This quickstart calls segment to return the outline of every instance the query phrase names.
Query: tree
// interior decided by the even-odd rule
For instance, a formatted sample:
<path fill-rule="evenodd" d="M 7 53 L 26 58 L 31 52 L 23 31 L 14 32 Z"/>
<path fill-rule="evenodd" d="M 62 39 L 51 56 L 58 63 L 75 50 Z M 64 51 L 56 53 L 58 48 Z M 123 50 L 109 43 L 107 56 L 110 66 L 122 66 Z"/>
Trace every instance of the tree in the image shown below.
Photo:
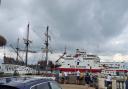
<path fill-rule="evenodd" d="M 7 41 L 6 40 L 3 36 L 0 35 L 0 46 L 5 46 Z"/>

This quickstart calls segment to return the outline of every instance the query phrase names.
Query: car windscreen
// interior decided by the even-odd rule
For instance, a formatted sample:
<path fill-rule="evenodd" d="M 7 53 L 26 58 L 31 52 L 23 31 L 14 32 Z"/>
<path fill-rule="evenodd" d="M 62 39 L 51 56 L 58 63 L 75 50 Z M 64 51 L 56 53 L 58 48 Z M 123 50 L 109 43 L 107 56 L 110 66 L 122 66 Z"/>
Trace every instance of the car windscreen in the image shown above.
<path fill-rule="evenodd" d="M 0 89 L 20 89 L 15 87 L 4 85 L 0 85 Z"/>

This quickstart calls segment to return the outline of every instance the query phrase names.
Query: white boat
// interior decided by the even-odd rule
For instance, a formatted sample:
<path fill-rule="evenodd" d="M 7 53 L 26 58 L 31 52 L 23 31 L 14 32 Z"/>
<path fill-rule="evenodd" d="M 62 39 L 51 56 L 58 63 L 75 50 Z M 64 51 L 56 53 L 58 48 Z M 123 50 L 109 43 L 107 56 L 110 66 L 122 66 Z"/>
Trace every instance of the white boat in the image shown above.
<path fill-rule="evenodd" d="M 29 67 L 19 65 L 9 64 L 0 64 L 0 72 L 2 73 L 9 74 L 13 74 L 14 72 L 15 71 L 16 71 L 20 74 L 26 74 L 31 73 L 35 73 L 35 70 Z"/>
<path fill-rule="evenodd" d="M 89 53 L 88 53 L 85 51 L 81 51 L 77 49 L 76 53 L 73 55 L 66 55 L 62 57 L 61 58 L 58 62 L 57 60 L 57 64 L 62 66 L 59 67 L 55 69 L 57 69 L 61 71 L 76 72 L 78 70 L 82 72 L 88 72 L 86 71 L 90 72 L 95 73 L 100 73 L 105 75 L 106 74 L 117 75 L 128 74 L 128 63 L 126 62 L 100 62 L 100 58 L 96 55 Z"/>
<path fill-rule="evenodd" d="M 82 72 L 90 71 L 91 72 L 101 72 L 101 67 L 99 67 L 100 63 L 100 59 L 97 55 L 91 54 L 88 53 L 84 51 L 80 51 L 77 49 L 76 53 L 73 55 L 67 55 L 63 57 L 64 58 L 60 60 L 59 59 L 58 64 L 62 65 L 58 68 L 57 67 L 58 70 L 65 71 L 74 72 L 78 70 Z"/>
<path fill-rule="evenodd" d="M 10 58 L 10 57 L 3 57 L 3 59 L 0 59 L 1 61 L 0 61 L 0 73 L 5 73 L 5 74 L 13 74 L 14 72 L 15 71 L 18 72 L 19 74 L 28 74 L 28 73 L 35 73 L 35 70 L 29 67 L 26 67 L 26 66 L 20 65 L 15 63 L 15 60 L 13 58 Z M 8 59 L 9 59 L 9 62 Z M 12 62 L 12 61 L 14 61 Z M 6 60 L 6 61 L 5 61 Z M 14 63 L 13 63 L 14 62 Z"/>
<path fill-rule="evenodd" d="M 102 72 L 100 73 L 104 74 L 108 75 L 106 74 L 117 75 L 127 75 L 128 73 L 128 63 L 126 62 L 100 62 L 100 67 L 102 68 Z"/>

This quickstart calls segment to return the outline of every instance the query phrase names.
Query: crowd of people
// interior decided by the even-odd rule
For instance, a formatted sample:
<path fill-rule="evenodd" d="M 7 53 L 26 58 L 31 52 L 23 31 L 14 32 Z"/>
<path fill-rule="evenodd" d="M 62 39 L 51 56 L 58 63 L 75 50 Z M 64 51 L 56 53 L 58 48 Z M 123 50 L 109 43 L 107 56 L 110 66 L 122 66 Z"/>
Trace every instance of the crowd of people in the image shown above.
<path fill-rule="evenodd" d="M 92 86 L 96 88 L 97 89 L 98 89 L 98 75 L 94 73 L 89 72 L 85 71 L 87 72 L 80 72 L 78 69 L 77 71 L 72 73 L 63 71 L 59 71 L 56 75 L 56 81 L 60 82 L 58 83 L 68 84 L 66 83 L 71 83 L 72 82 L 77 84 L 78 85 L 83 84 L 89 87 Z M 105 82 L 104 80 L 105 84 L 105 87 L 107 87 L 107 89 L 112 89 L 112 78 L 111 74 L 109 74 L 105 76 Z M 128 89 L 127 86 L 128 88 L 128 78 L 127 76 L 126 83 L 126 89 Z"/>
<path fill-rule="evenodd" d="M 97 75 L 95 74 L 93 74 L 89 72 L 84 72 L 86 73 L 81 72 L 78 70 L 77 70 L 74 75 L 73 75 L 68 72 L 61 72 L 61 70 L 58 74 L 57 81 L 61 83 L 65 83 L 63 84 L 69 83 L 71 77 L 69 76 L 74 76 L 76 80 L 76 84 L 79 84 L 77 85 L 81 84 L 81 81 L 84 81 L 84 84 L 88 86 L 90 86 L 96 84 L 97 80 Z M 82 82 L 82 84 L 83 84 L 83 83 Z"/>

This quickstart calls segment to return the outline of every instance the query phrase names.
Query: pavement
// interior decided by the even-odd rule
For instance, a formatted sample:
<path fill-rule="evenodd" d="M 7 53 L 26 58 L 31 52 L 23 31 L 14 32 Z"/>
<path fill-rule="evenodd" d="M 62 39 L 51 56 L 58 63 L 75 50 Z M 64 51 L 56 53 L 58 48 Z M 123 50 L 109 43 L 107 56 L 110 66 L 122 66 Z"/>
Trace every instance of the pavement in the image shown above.
<path fill-rule="evenodd" d="M 87 85 L 85 86 L 86 85 L 82 85 L 70 84 L 61 84 L 62 89 L 96 89 L 92 87 L 88 87 Z"/>

